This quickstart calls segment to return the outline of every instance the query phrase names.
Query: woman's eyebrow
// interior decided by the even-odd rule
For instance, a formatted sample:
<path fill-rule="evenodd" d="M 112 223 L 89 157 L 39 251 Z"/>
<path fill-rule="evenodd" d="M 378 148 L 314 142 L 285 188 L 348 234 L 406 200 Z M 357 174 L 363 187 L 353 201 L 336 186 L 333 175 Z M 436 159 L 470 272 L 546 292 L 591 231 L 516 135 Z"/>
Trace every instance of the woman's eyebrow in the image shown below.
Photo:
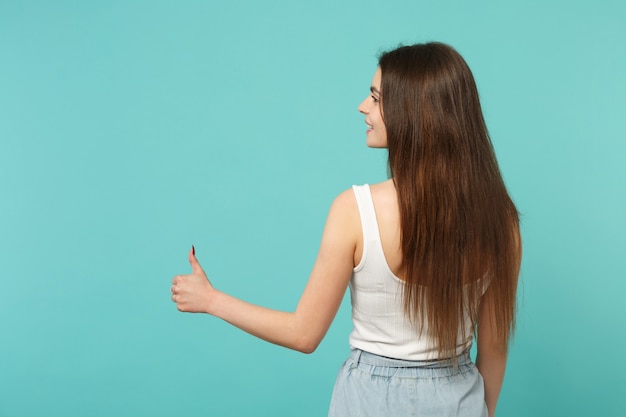
<path fill-rule="evenodd" d="M 380 95 L 380 92 L 376 87 L 372 86 L 371 85 L 370 90 L 371 92 L 376 94 Z"/>

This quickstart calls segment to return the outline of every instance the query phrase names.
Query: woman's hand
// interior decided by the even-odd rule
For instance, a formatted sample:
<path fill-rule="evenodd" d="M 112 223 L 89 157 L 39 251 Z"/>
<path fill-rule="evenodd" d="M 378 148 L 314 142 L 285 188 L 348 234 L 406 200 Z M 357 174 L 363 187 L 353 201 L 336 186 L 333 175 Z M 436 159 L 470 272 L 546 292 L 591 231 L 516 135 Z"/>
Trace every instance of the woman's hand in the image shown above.
<path fill-rule="evenodd" d="M 195 256 L 195 250 L 193 246 L 189 253 L 189 260 L 192 270 L 191 274 L 185 275 L 178 275 L 173 279 L 171 290 L 172 295 L 171 299 L 176 305 L 179 311 L 197 313 L 201 312 L 205 313 L 209 313 L 210 301 L 211 295 L 214 289 Z"/>

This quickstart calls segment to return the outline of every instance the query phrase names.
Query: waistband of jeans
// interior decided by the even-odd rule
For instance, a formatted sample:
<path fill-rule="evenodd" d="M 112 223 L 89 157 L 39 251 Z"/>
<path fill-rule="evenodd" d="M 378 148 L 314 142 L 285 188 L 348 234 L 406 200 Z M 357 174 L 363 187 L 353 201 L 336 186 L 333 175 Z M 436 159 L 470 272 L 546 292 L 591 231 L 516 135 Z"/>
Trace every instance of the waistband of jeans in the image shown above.
<path fill-rule="evenodd" d="M 426 360 L 415 361 L 413 360 L 407 360 L 385 357 L 358 349 L 353 348 L 350 353 L 350 357 L 354 362 L 355 365 L 359 363 L 374 366 L 381 366 L 395 368 L 434 368 L 453 367 L 455 363 L 453 358 Z M 469 349 L 457 356 L 456 360 L 456 366 L 466 365 L 471 363 L 470 353 Z"/>

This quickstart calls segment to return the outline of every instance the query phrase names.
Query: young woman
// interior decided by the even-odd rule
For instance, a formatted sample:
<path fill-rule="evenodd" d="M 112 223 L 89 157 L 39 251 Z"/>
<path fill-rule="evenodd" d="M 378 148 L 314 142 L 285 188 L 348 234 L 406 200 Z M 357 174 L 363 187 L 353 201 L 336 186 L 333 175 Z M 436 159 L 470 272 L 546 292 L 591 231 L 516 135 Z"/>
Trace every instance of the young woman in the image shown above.
<path fill-rule="evenodd" d="M 353 187 L 339 195 L 331 206 L 316 263 L 295 312 L 281 312 L 250 304 L 214 289 L 192 251 L 188 254 L 193 273 L 174 277 L 171 296 L 180 311 L 209 313 L 267 341 L 306 353 L 314 351 L 328 330 L 346 290 L 350 285 L 354 328 L 350 336 L 351 354 L 338 375 L 331 403 L 329 416 L 493 416 L 503 379 L 509 340 L 514 322 L 516 292 L 521 253 L 517 210 L 507 194 L 485 125 L 473 76 L 463 58 L 452 48 L 439 42 L 401 47 L 382 55 L 371 85 L 371 94 L 358 106 L 367 124 L 367 146 L 388 148 L 390 179 L 377 185 Z M 469 351 L 474 334 L 478 344 L 476 365 L 469 359 Z"/>

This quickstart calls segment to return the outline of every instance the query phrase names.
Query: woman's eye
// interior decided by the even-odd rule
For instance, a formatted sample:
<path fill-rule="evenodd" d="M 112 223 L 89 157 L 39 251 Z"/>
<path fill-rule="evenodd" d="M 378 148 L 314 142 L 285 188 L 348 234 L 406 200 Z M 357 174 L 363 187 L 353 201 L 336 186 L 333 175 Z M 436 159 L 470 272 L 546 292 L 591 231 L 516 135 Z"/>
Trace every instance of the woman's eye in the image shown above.
<path fill-rule="evenodd" d="M 373 101 L 373 102 L 378 103 L 379 99 L 373 95 L 371 95 L 371 97 Z"/>

